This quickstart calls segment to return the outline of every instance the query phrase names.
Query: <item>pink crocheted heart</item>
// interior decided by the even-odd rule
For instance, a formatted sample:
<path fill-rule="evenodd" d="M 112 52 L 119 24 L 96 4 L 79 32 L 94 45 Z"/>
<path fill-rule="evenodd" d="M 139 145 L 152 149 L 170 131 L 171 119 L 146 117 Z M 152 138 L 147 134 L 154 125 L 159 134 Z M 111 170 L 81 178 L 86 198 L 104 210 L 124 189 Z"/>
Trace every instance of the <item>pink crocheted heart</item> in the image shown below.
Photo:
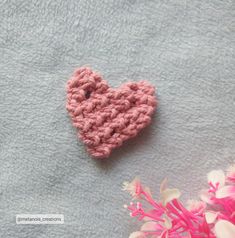
<path fill-rule="evenodd" d="M 116 89 L 110 88 L 105 80 L 97 73 L 88 68 L 83 67 L 76 70 L 67 84 L 67 103 L 66 107 L 72 119 L 73 124 L 78 130 L 79 137 L 87 146 L 87 150 L 93 157 L 100 158 L 104 158 L 109 156 L 112 149 L 121 146 L 124 141 L 137 135 L 137 133 L 151 122 L 151 117 L 157 104 L 153 86 L 144 81 L 127 83 Z"/>

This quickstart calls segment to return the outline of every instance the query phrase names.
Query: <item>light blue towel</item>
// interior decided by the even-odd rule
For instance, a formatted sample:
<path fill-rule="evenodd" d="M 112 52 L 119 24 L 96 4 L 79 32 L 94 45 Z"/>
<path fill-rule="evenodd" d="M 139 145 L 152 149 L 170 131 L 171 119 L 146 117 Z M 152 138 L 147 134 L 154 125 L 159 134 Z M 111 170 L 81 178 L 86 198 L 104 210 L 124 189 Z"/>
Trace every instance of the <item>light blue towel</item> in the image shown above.
<path fill-rule="evenodd" d="M 139 228 L 138 222 L 130 218 L 123 205 L 130 201 L 130 196 L 121 190 L 122 181 L 131 180 L 137 175 L 151 188 L 157 198 L 158 187 L 162 179 L 168 176 L 171 186 L 180 188 L 184 195 L 183 200 L 197 196 L 198 191 L 206 184 L 206 173 L 215 168 L 224 168 L 234 161 L 235 149 L 235 96 L 234 42 L 235 36 L 234 13 L 235 9 L 233 0 L 224 1 L 214 0 L 209 1 L 165 0 L 161 1 L 121 0 L 82 1 L 74 0 L 0 0 L 0 7 L 0 238 L 127 238 L 131 232 Z M 77 140 L 75 131 L 65 109 L 65 85 L 74 69 L 85 64 L 89 65 L 95 70 L 101 72 L 111 86 L 116 87 L 128 80 L 136 80 L 147 79 L 158 88 L 159 107 L 152 124 L 137 137 L 115 151 L 107 161 L 96 161 L 89 158 L 81 142 Z M 15 225 L 15 214 L 55 213 L 64 214 L 65 225 Z"/>

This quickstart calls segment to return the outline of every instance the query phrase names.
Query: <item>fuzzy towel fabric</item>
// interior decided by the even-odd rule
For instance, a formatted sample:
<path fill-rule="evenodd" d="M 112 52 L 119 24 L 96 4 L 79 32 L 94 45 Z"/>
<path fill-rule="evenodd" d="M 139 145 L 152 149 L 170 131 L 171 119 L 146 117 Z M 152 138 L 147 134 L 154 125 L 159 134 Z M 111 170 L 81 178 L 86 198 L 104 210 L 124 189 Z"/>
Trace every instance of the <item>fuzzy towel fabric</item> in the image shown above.
<path fill-rule="evenodd" d="M 183 199 L 194 198 L 205 180 L 204 175 L 212 169 L 226 167 L 234 160 L 235 111 L 234 30 L 234 1 L 195 1 L 169 0 L 165 1 L 117 0 L 106 1 L 76 0 L 63 1 L 59 0 L 1 0 L 0 5 L 0 193 L 0 237 L 9 238 L 76 238 L 125 238 L 138 227 L 128 216 L 128 212 L 123 207 L 130 197 L 120 189 L 124 180 L 131 180 L 137 175 L 149 186 L 155 188 L 163 178 L 168 177 L 172 186 L 176 186 L 185 194 Z M 130 79 L 147 80 L 153 85 L 158 87 L 159 106 L 151 125 L 136 138 L 127 142 L 113 153 L 107 161 L 96 161 L 89 158 L 81 142 L 75 140 L 76 132 L 71 124 L 65 108 L 66 99 L 65 88 L 68 77 L 75 68 L 86 64 L 102 74 L 109 82 L 110 87 L 117 87 Z M 15 215 L 22 213 L 55 213 L 64 214 L 65 225 L 15 225 Z"/>

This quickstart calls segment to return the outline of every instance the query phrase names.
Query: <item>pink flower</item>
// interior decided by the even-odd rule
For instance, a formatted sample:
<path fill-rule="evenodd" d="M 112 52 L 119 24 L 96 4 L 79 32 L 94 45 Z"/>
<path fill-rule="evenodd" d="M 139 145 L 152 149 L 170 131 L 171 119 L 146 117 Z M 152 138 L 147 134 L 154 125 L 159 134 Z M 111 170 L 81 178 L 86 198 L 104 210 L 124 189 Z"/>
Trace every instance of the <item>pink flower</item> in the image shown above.
<path fill-rule="evenodd" d="M 162 184 L 160 189 L 161 197 L 161 201 L 157 201 L 152 198 L 146 191 L 142 185 L 135 180 L 130 183 L 125 183 L 125 190 L 128 190 L 132 196 L 136 197 L 136 192 L 132 191 L 138 191 L 138 198 L 143 201 L 134 203 L 132 201 L 129 206 L 124 206 L 129 210 L 132 217 L 136 217 L 140 220 L 144 220 L 146 221 L 140 229 L 142 233 L 132 233 L 140 235 L 138 234 L 145 235 L 142 237 L 156 237 L 167 238 L 199 237 L 201 234 L 200 238 L 209 237 L 214 238 L 215 237 L 211 234 L 202 211 L 205 207 L 205 203 L 201 202 L 194 203 L 193 208 L 191 211 L 185 208 L 178 199 L 179 199 L 181 194 L 178 189 L 173 189 L 167 188 L 167 183 L 165 179 Z M 149 210 L 145 208 L 144 203 L 149 203 L 153 208 Z"/>
<path fill-rule="evenodd" d="M 139 179 L 136 177 L 133 181 L 129 183 L 130 182 L 124 182 L 123 185 L 123 189 L 124 191 L 128 191 L 134 199 L 138 199 L 140 196 L 142 192 L 142 189 Z"/>
<path fill-rule="evenodd" d="M 133 198 L 139 200 L 135 203 L 131 202 L 129 206 L 124 206 L 130 211 L 130 215 L 146 222 L 141 226 L 140 230 L 131 234 L 130 238 L 203 238 L 235 238 L 235 165 L 229 168 L 226 175 L 222 170 L 214 170 L 209 173 L 207 177 L 208 179 L 209 189 L 202 191 L 200 196 L 203 201 L 189 200 L 186 207 L 179 201 L 181 194 L 177 188 L 168 188 L 166 179 L 161 183 L 160 190 L 161 199 L 158 201 L 153 198 L 149 188 L 142 186 L 139 179 L 135 179 L 129 183 L 124 183 L 124 190 L 129 191 Z M 209 204 L 208 209 L 206 204 Z"/>
<path fill-rule="evenodd" d="M 204 211 L 206 207 L 206 203 L 202 201 L 192 200 L 188 200 L 187 203 L 187 209 L 191 212 L 195 214 L 200 214 L 204 212 L 202 211 Z"/>
<path fill-rule="evenodd" d="M 234 174 L 234 170 L 235 166 L 231 166 L 228 170 L 226 177 L 222 170 L 217 170 L 211 171 L 208 175 L 208 182 L 210 186 L 209 190 L 206 193 L 204 190 L 202 195 L 201 193 L 201 198 L 206 202 L 211 205 L 211 207 L 212 211 L 208 211 L 213 213 L 213 209 L 217 214 L 216 218 L 214 222 L 214 225 L 221 219 L 229 221 L 233 224 L 235 223 L 235 191 Z"/>
<path fill-rule="evenodd" d="M 208 173 L 207 177 L 208 179 L 208 184 L 209 184 L 211 188 L 210 191 L 213 192 L 218 190 L 218 188 L 224 186 L 225 180 L 225 176 L 223 171 L 221 170 L 214 170 L 209 173 Z"/>

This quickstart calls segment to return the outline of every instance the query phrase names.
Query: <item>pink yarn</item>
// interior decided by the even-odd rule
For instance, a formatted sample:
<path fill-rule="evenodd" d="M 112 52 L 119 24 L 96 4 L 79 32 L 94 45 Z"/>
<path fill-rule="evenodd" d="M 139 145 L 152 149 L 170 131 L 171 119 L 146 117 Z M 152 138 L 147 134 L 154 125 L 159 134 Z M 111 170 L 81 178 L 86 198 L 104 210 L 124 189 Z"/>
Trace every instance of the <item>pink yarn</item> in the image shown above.
<path fill-rule="evenodd" d="M 73 124 L 78 130 L 79 137 L 87 146 L 87 150 L 93 157 L 100 158 L 104 158 L 109 156 L 112 149 L 121 146 L 124 141 L 137 135 L 137 133 L 151 122 L 151 116 L 153 113 L 156 106 L 156 97 L 154 94 L 154 87 L 147 82 L 143 81 L 137 82 L 132 82 L 124 84 L 119 88 L 113 89 L 109 87 L 99 74 L 86 67 L 83 67 L 76 70 L 67 84 L 67 103 L 66 107 L 72 119 Z"/>

